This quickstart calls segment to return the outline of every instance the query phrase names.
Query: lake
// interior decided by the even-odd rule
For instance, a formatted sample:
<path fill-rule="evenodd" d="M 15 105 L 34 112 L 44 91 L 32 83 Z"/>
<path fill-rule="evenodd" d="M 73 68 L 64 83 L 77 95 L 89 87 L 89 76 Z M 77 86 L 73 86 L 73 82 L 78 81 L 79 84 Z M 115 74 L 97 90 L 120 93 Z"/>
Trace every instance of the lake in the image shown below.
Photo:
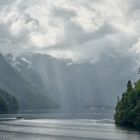
<path fill-rule="evenodd" d="M 22 112 L 23 119 L 19 120 L 15 119 L 16 115 L 9 114 L 5 115 L 0 115 L 1 116 L 0 127 L 0 140 L 140 140 L 140 133 L 136 131 L 134 131 L 127 129 L 121 128 L 117 128 L 114 124 L 113 115 L 113 111 L 112 109 L 96 108 L 91 109 L 93 110 L 88 110 L 81 112 L 70 113 L 61 111 L 28 111 Z"/>

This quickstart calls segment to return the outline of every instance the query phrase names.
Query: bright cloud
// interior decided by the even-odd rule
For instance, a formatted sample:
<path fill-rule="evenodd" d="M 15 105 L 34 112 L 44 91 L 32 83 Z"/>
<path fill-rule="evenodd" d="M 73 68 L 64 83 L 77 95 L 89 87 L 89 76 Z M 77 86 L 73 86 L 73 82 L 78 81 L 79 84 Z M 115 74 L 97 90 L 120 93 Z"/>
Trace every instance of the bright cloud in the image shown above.
<path fill-rule="evenodd" d="M 123 54 L 127 52 L 134 54 L 140 52 L 139 44 L 140 32 L 140 2 L 137 0 L 85 0 L 29 0 L 14 0 L 16 1 L 8 0 L 0 0 L 0 48 L 1 52 L 5 53 L 9 52 L 17 55 L 21 53 L 30 51 L 33 52 L 49 53 L 58 57 L 66 57 L 71 58 L 76 60 L 83 59 L 90 59 L 94 62 L 97 62 L 100 58 L 102 54 L 107 53 L 112 53 L 112 50 L 119 54 Z"/>

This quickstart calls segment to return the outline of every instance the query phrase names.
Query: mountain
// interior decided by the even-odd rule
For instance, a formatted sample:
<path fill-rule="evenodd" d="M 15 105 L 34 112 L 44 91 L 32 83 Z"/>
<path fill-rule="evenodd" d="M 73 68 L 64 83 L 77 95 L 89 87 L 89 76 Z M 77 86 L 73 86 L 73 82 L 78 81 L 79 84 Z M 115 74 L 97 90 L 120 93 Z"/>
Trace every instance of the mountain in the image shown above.
<path fill-rule="evenodd" d="M 55 105 L 50 98 L 49 99 L 46 93 L 46 95 L 41 93 L 39 90 L 35 90 L 38 88 L 34 88 L 28 81 L 29 80 L 24 79 L 18 70 L 16 69 L 7 62 L 4 57 L 0 54 L 0 88 L 1 88 L 6 91 L 10 93 L 16 97 L 19 104 L 19 108 L 22 109 L 45 109 L 50 108 L 55 106 Z"/>
<path fill-rule="evenodd" d="M 10 94 L 5 91 L 4 92 L 1 88 L 0 90 L 0 113 L 16 113 L 18 110 L 18 105 L 17 101 L 15 97 L 10 95 Z"/>
<path fill-rule="evenodd" d="M 23 76 L 28 78 L 33 82 L 34 73 L 38 74 L 42 83 L 44 88 L 42 88 L 49 96 L 51 98 L 59 103 L 61 107 L 67 110 L 78 110 L 82 109 L 86 107 L 95 106 L 110 106 L 114 107 L 116 103 L 116 98 L 124 89 L 122 85 L 129 79 L 132 79 L 135 75 L 131 68 L 132 63 L 130 58 L 125 58 L 127 57 L 122 58 L 110 57 L 103 55 L 101 60 L 97 63 L 93 63 L 92 61 L 76 62 L 71 61 L 73 60 L 67 59 L 58 59 L 49 55 L 41 54 L 28 54 L 20 56 L 16 59 L 16 63 L 15 67 L 21 71 Z M 123 61 L 124 66 L 119 63 L 120 60 Z M 24 67 L 24 73 L 23 70 L 23 65 Z"/>

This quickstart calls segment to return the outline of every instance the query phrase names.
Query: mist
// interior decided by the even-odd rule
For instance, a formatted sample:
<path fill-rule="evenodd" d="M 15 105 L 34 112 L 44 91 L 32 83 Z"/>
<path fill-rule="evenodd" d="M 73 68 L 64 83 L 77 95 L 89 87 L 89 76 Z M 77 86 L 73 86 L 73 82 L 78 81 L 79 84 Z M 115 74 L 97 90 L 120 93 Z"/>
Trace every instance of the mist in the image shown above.
<path fill-rule="evenodd" d="M 29 0 L 25 1 L 21 0 L 5 0 L 7 1 L 0 0 L 0 52 L 5 56 L 12 55 L 12 60 L 8 62 L 16 69 L 19 71 L 24 78 L 26 77 L 29 81 L 33 81 L 28 72 L 19 68 L 20 64 L 19 59 L 28 60 L 26 65 L 30 70 L 36 72 L 41 82 L 44 87 L 43 91 L 53 99 L 59 102 L 60 106 L 71 109 L 82 108 L 91 105 L 98 105 L 114 106 L 116 102 L 116 97 L 121 95 L 125 89 L 126 81 L 130 80 L 134 81 L 138 78 L 137 73 L 139 65 L 138 59 L 139 59 L 140 46 L 139 48 L 140 41 L 139 37 L 140 21 L 139 10 L 140 2 L 136 0 L 118 0 L 114 1 L 110 0 L 61 0 Z"/>
<path fill-rule="evenodd" d="M 94 63 L 91 61 L 82 61 L 78 63 L 74 62 L 70 59 L 60 59 L 53 57 L 49 55 L 45 55 L 37 53 L 38 54 L 29 54 L 23 55 L 19 57 L 15 60 L 16 64 L 14 66 L 21 74 L 23 76 L 31 82 L 33 79 L 33 85 L 40 87 L 38 83 L 37 76 L 38 75 L 40 83 L 42 83 L 41 89 L 43 88 L 49 98 L 50 98 L 58 103 L 63 111 L 80 111 L 91 106 L 96 106 L 100 107 L 104 106 L 107 107 L 114 108 L 117 101 L 117 96 L 121 97 L 122 93 L 126 91 L 126 85 L 128 80 L 135 81 L 138 79 L 138 69 L 133 67 L 133 66 L 137 64 L 130 56 L 120 57 L 114 54 L 114 57 L 104 54 L 98 63 Z M 32 73 L 36 72 L 35 75 Z M 37 84 L 34 83 L 37 82 Z"/>

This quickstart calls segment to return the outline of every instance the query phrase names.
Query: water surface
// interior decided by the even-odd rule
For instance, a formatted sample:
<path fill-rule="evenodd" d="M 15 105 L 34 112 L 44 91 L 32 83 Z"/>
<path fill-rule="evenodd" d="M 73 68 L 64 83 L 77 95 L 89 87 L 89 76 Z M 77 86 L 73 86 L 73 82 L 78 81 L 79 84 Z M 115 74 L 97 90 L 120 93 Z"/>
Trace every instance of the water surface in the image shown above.
<path fill-rule="evenodd" d="M 23 115 L 24 119 L 18 120 L 14 118 L 16 116 L 12 115 L 9 115 L 9 119 L 7 120 L 3 119 L 4 117 L 7 118 L 8 116 L 1 115 L 0 128 L 0 140 L 140 140 L 140 134 L 139 132 L 126 129 L 118 128 L 114 125 L 113 117 L 112 117 L 111 113 L 107 112 L 105 113 L 104 111 L 100 112 L 94 110 L 89 112 L 79 113 L 47 113 L 27 113 Z"/>

